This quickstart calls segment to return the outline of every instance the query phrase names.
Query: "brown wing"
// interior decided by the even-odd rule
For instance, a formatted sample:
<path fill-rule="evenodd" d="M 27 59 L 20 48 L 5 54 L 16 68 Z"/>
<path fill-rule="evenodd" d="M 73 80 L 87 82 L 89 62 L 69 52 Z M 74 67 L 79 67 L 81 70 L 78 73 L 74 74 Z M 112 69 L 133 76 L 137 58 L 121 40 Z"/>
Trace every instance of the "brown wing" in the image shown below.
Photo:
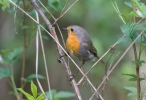
<path fill-rule="evenodd" d="M 97 57 L 97 59 L 101 58 L 97 55 L 97 50 L 96 49 L 93 45 L 92 42 L 88 44 L 87 43 L 83 43 L 83 46 L 88 50 L 96 57 Z M 102 59 L 101 62 L 105 65 L 106 65 Z M 89 44 L 90 44 L 90 45 L 89 46 Z"/>
<path fill-rule="evenodd" d="M 91 41 L 89 42 L 88 40 L 88 43 L 83 43 L 83 45 L 86 49 L 87 50 L 91 52 L 95 57 L 99 57 L 97 55 L 97 51 L 95 47 L 94 47 L 92 42 Z"/>

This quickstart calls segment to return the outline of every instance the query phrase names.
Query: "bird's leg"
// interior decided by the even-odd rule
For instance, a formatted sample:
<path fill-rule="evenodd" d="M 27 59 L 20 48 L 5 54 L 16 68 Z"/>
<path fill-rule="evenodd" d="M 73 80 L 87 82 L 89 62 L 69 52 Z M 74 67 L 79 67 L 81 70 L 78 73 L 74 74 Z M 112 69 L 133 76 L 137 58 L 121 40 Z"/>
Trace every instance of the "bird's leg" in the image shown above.
<path fill-rule="evenodd" d="M 105 65 L 106 65 L 103 60 L 100 60 L 102 64 L 103 63 Z M 97 59 L 100 59 L 99 55 L 98 57 L 97 55 Z"/>
<path fill-rule="evenodd" d="M 72 75 L 69 76 L 71 76 L 69 80 L 70 81 L 72 81 L 78 73 L 80 71 L 78 70 L 77 70 L 76 74 Z M 82 63 L 79 67 L 79 68 L 83 68 L 82 67 L 85 63 L 84 59 Z"/>

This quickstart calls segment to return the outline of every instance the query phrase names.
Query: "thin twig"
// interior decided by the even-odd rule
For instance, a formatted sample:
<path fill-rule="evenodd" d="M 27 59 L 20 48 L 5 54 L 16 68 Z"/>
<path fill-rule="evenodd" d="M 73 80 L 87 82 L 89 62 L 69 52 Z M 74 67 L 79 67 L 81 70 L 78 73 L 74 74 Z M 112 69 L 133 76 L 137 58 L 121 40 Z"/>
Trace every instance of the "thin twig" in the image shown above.
<path fill-rule="evenodd" d="M 46 29 L 40 24 L 32 17 L 22 9 L 12 1 L 10 0 L 9 0 L 10 2 L 24 13 L 30 18 L 37 24 L 47 33 L 51 36 L 51 38 L 58 44 L 56 45 L 60 45 L 59 46 L 68 57 L 74 64 L 79 70 L 83 75 L 84 75 L 84 74 L 77 64 L 75 62 L 70 56 L 69 54 L 68 56 L 68 54 L 65 50 L 55 38 L 52 34 L 51 35 L 47 29 Z M 62 55 L 63 55 L 63 54 L 62 53 Z"/>
<path fill-rule="evenodd" d="M 44 3 L 39 2 L 41 1 L 39 0 L 38 1 L 42 6 L 50 15 L 55 21 L 56 19 L 50 12 L 43 4 Z"/>
<path fill-rule="evenodd" d="M 86 77 L 88 73 L 95 67 L 97 63 L 101 61 L 103 58 L 104 57 L 118 44 L 118 41 L 110 47 L 107 51 L 108 52 L 105 52 L 103 56 L 99 57 L 101 58 L 97 60 L 92 66 L 85 74 L 80 80 L 78 83 L 79 86 L 83 80 L 85 77 L 85 75 Z M 124 37 L 124 36 L 123 35 L 123 37 Z"/>
<path fill-rule="evenodd" d="M 79 70 L 83 75 L 84 75 L 84 74 L 77 64 L 75 62 L 70 56 L 69 54 L 68 56 L 68 54 L 65 50 L 60 44 L 54 37 L 52 34 L 51 35 L 47 29 L 46 29 L 40 24 L 32 17 L 22 9 L 13 2 L 14 1 L 9 0 L 10 2 L 24 13 L 29 17 L 37 24 L 47 33 L 51 36 L 51 38 L 58 44 L 56 45 L 60 45 L 59 46 L 68 57 L 74 64 Z M 62 55 L 63 55 L 63 54 L 62 53 Z"/>
<path fill-rule="evenodd" d="M 36 6 L 38 5 L 34 2 L 32 2 L 32 0 L 29 1 L 34 5 L 34 6 L 38 12 L 42 17 L 44 21 L 45 21 L 48 26 L 49 30 L 50 30 L 52 35 L 53 35 L 54 38 L 56 43 L 60 45 L 56 45 L 59 53 L 60 55 L 64 55 L 62 53 L 62 47 L 59 43 L 55 30 L 52 26 L 49 21 L 45 16 L 43 12 L 42 14 L 42 12 L 39 8 L 39 6 Z M 75 90 L 76 96 L 77 96 L 79 100 L 81 100 L 80 92 L 79 91 L 76 83 L 75 80 L 72 80 L 71 84 L 72 84 Z M 65 67 L 69 77 L 71 76 L 69 75 L 73 75 L 72 74 L 69 67 L 68 67 L 66 62 L 63 56 L 61 59 L 61 60 Z M 88 78 L 87 80 L 90 85 L 91 85 L 94 90 L 95 90 L 95 88 L 91 83 Z M 83 74 L 84 76 L 84 74 L 81 69 L 77 66 L 77 67 L 81 72 Z M 73 61 L 69 55 L 68 57 Z M 99 95 L 99 94 L 97 91 L 96 93 Z M 66 51 L 65 53 L 68 55 Z M 74 64 L 76 65 L 75 61 Z"/>
<path fill-rule="evenodd" d="M 115 61 L 118 56 L 119 56 L 120 52 L 118 52 L 115 57 L 112 61 L 108 68 L 108 72 L 107 73 L 110 71 L 114 61 Z"/>
<path fill-rule="evenodd" d="M 41 30 L 39 24 L 38 26 L 38 32 L 40 40 L 42 50 L 44 62 L 45 68 L 47 79 L 47 80 L 49 91 L 51 91 L 50 83 L 48 71 L 46 60 L 44 49 L 44 47 L 42 39 Z M 38 23 L 39 23 L 39 19 L 37 11 L 36 10 L 36 14 Z M 52 96 L 51 92 L 49 92 L 50 94 L 50 99 L 52 100 Z M 35 75 L 37 76 L 37 74 Z M 39 77 L 35 77 L 37 78 Z M 38 80 L 39 80 L 40 79 L 38 79 Z"/>
<path fill-rule="evenodd" d="M 37 49 L 35 50 L 37 50 L 36 55 L 37 59 L 36 60 L 36 78 L 39 86 L 42 92 L 44 93 L 44 91 L 40 82 L 38 78 L 38 50 L 39 42 L 38 44 L 39 39 L 38 41 L 39 38 L 38 37 L 39 35 L 40 39 L 42 50 L 44 61 L 46 73 L 48 86 L 50 92 L 51 90 L 50 86 L 50 82 L 49 79 L 47 66 L 46 62 L 46 58 L 45 57 L 43 44 L 42 39 L 40 27 L 38 24 L 38 29 L 36 39 L 36 45 Z M 37 11 L 36 12 L 36 18 L 39 24 L 39 19 Z M 52 97 L 51 92 L 50 93 L 50 99 L 52 100 Z M 46 100 L 48 100 L 48 98 L 46 96 L 45 94 Z"/>
<path fill-rule="evenodd" d="M 21 78 L 21 82 L 20 86 L 23 90 L 24 86 L 24 77 L 25 73 L 26 59 L 26 51 L 27 47 L 26 38 L 26 31 L 27 30 L 23 29 L 23 38 L 24 38 L 23 42 L 24 40 L 23 45 L 23 51 L 22 64 Z M 23 13 L 23 20 L 22 25 L 24 26 L 26 23 L 26 14 Z M 23 2 L 24 11 L 26 11 L 26 9 L 25 0 L 22 0 Z M 21 91 L 20 96 L 20 98 L 23 99 L 23 95 Z"/>
<path fill-rule="evenodd" d="M 9 0 L 10 2 L 24 13 L 29 17 L 36 23 L 47 33 L 51 36 L 51 37 L 57 44 L 65 53 L 68 57 L 74 64 L 83 75 L 84 75 L 84 74 L 80 68 L 79 67 L 74 61 L 68 54 L 60 44 L 55 38 L 52 34 L 51 34 L 41 25 L 32 17 L 22 9 L 12 1 L 10 0 Z M 69 70 L 70 71 L 69 67 L 68 67 L 65 66 L 69 66 L 66 64 L 64 57 L 62 57 L 61 61 L 62 59 L 62 63 L 63 63 L 66 68 L 66 70 L 68 74 L 68 75 L 72 75 L 72 74 L 68 72 Z M 95 92 L 96 90 L 96 89 L 92 84 L 88 78 L 86 76 L 87 81 L 89 84 L 94 90 Z M 64 55 L 61 53 L 61 54 L 59 53 L 60 55 Z M 100 94 L 98 92 L 95 93 Z M 72 80 L 73 82 L 75 81 L 73 80 Z M 76 88 L 75 90 L 77 90 Z M 102 98 L 101 100 L 103 100 Z M 71 82 L 71 84 L 72 84 L 72 83 Z M 77 93 L 78 93 L 78 92 L 77 91 Z M 100 97 L 100 96 L 99 95 L 99 97 Z M 80 100 L 80 99 L 79 98 L 79 100 Z"/>
<path fill-rule="evenodd" d="M 137 100 L 140 100 L 140 92 L 141 90 L 140 87 L 141 89 L 140 85 L 140 81 L 139 70 L 140 66 L 138 64 L 134 64 L 136 65 L 136 69 L 137 81 Z M 138 56 L 137 53 L 136 44 L 134 42 L 133 47 L 134 54 L 135 60 L 136 61 L 138 61 L 139 60 L 137 56 Z M 137 17 L 133 16 L 133 22 L 136 22 L 136 18 Z M 133 5 L 133 10 L 135 11 L 136 8 L 134 4 Z M 138 21 L 138 23 L 139 23 L 139 22 Z"/>
<path fill-rule="evenodd" d="M 65 43 L 64 38 L 60 29 L 58 24 L 57 23 L 57 27 L 61 36 L 63 43 L 64 47 L 66 48 L 66 47 Z"/>
<path fill-rule="evenodd" d="M 107 75 L 102 81 L 98 87 L 96 91 L 100 90 L 99 89 L 109 76 L 119 63 L 126 54 L 136 41 L 144 32 L 143 30 L 137 37 L 125 51 L 115 64 L 112 68 L 107 74 Z M 93 100 L 92 99 L 95 94 L 94 92 L 93 94 L 89 100 Z"/>
<path fill-rule="evenodd" d="M 116 59 L 120 53 L 119 51 L 111 62 L 106 72 L 106 75 L 105 73 L 103 80 L 107 75 L 107 74 L 111 69 L 111 65 L 112 67 L 113 63 Z M 104 92 L 106 87 L 107 81 L 110 79 L 108 78 L 107 78 L 103 85 L 102 92 L 102 96 L 104 96 Z M 112 58 L 112 55 L 111 56 Z"/>
<path fill-rule="evenodd" d="M 125 21 L 121 14 L 120 14 L 120 11 L 118 7 L 116 1 L 113 1 L 113 2 L 111 1 L 111 3 L 116 11 L 119 17 L 119 16 L 123 23 L 126 24 L 126 22 Z M 114 3 L 113 3 L 114 2 Z"/>
<path fill-rule="evenodd" d="M 58 17 L 52 25 L 56 24 L 57 21 L 61 18 L 73 7 L 78 1 L 79 0 L 76 0 L 64 13 Z"/>
<path fill-rule="evenodd" d="M 65 9 L 69 0 L 66 0 L 66 2 L 60 14 L 60 17 L 63 13 L 63 12 Z"/>
<path fill-rule="evenodd" d="M 39 80 L 37 74 L 38 76 L 38 56 L 39 52 L 38 54 L 39 50 L 38 47 L 39 49 L 39 32 L 37 30 L 36 41 L 36 79 L 39 87 L 43 94 L 45 94 L 45 93 L 43 88 L 42 87 L 42 86 Z M 46 99 L 44 100 L 48 100 L 46 96 L 46 94 L 45 97 Z"/>
<path fill-rule="evenodd" d="M 10 78 L 12 85 L 12 86 L 14 93 L 15 97 L 16 95 L 17 100 L 21 100 L 21 99 L 17 90 L 17 89 L 14 79 L 14 75 L 13 71 L 14 73 L 12 63 L 10 66 L 11 75 L 10 73 Z"/>
<path fill-rule="evenodd" d="M 51 13 L 43 4 L 44 3 L 39 2 L 41 1 L 39 0 L 38 1 L 42 6 L 50 15 L 56 22 L 56 19 Z M 58 24 L 57 23 L 57 27 L 61 36 L 64 46 L 65 48 L 65 44 L 63 36 Z M 60 15 L 62 15 L 63 11 L 65 8 L 67 4 L 68 0 L 67 0 L 65 5 Z"/>
<path fill-rule="evenodd" d="M 105 67 L 105 76 L 107 76 L 108 68 L 108 66 L 107 65 L 111 58 L 112 58 L 113 54 L 112 54 L 108 60 Z M 105 80 L 103 87 L 102 88 L 102 97 L 104 97 L 104 93 L 107 83 L 108 78 L 107 80 L 106 78 L 106 82 Z"/>
<path fill-rule="evenodd" d="M 34 7 L 40 15 L 47 25 L 48 28 L 53 36 L 56 41 L 55 40 L 56 46 L 59 54 L 62 55 L 63 55 L 62 49 L 60 47 L 56 42 L 57 41 L 59 44 L 59 41 L 54 28 L 51 24 L 49 20 L 48 20 L 44 14 L 40 9 L 39 7 L 34 0 L 29 0 Z M 74 88 L 76 95 L 79 100 L 82 100 L 78 87 L 74 79 L 73 81 L 72 79 L 71 83 Z M 66 69 L 66 71 L 68 74 L 69 77 L 71 74 L 70 68 L 68 67 L 64 58 L 63 56 L 61 59 L 61 60 L 63 64 Z"/>

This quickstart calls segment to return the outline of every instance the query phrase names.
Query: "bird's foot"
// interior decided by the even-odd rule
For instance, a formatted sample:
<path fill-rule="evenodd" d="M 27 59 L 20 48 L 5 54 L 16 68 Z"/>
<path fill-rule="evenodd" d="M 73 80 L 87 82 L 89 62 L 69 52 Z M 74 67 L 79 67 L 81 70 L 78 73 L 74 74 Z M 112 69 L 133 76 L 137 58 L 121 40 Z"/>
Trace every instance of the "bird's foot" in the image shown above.
<path fill-rule="evenodd" d="M 66 56 L 65 55 L 61 55 L 58 59 L 57 57 L 58 62 L 61 63 L 62 63 L 62 59 L 61 61 L 62 57 Z"/>
<path fill-rule="evenodd" d="M 62 57 L 66 56 L 68 55 L 64 53 L 63 55 L 62 55 L 58 58 L 57 59 L 59 63 L 62 63 L 62 59 L 61 61 Z"/>
<path fill-rule="evenodd" d="M 76 74 L 72 75 L 69 76 L 69 81 L 71 81 L 75 78 Z"/>

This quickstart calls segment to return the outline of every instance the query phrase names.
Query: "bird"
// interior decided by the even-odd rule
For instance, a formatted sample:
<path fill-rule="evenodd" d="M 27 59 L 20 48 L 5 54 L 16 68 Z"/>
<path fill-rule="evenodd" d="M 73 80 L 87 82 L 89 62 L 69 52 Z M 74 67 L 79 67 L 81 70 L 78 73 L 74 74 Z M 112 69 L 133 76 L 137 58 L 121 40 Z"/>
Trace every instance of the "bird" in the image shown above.
<path fill-rule="evenodd" d="M 62 29 L 67 31 L 68 36 L 66 42 L 66 49 L 68 54 L 72 56 L 76 56 L 74 57 L 78 58 L 79 61 L 83 61 L 82 62 L 81 66 L 79 66 L 80 68 L 86 63 L 84 62 L 91 61 L 95 61 L 95 60 L 100 58 L 97 53 L 97 51 L 93 44 L 93 43 L 90 37 L 89 36 L 88 32 L 83 28 L 81 26 L 75 25 L 71 25 L 66 28 L 62 28 Z M 103 63 L 105 63 L 102 60 L 100 61 Z"/>

